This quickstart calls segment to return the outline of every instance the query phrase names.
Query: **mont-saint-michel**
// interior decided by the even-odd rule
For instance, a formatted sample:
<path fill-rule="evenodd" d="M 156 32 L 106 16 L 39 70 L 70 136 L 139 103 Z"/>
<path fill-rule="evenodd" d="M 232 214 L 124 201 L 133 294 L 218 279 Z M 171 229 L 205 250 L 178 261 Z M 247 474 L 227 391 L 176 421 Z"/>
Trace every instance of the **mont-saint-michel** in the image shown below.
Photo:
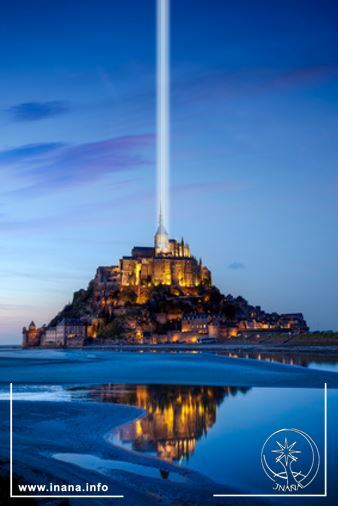
<path fill-rule="evenodd" d="M 23 329 L 23 347 L 76 347 L 88 344 L 105 344 L 109 343 L 130 344 L 147 344 L 184 343 L 191 344 L 229 342 L 237 338 L 256 339 L 283 334 L 291 336 L 305 333 L 309 330 L 302 313 L 282 314 L 265 312 L 258 306 L 252 306 L 243 297 L 224 296 L 212 283 L 212 274 L 202 261 L 194 256 L 184 239 L 178 240 L 169 238 L 160 213 L 158 229 L 155 234 L 153 246 L 134 246 L 130 256 L 123 256 L 117 265 L 99 266 L 94 277 L 86 289 L 82 289 L 74 293 L 72 302 L 64 307 L 48 325 L 38 328 L 33 321 Z"/>
<path fill-rule="evenodd" d="M 275 504 L 284 494 L 289 504 L 328 506 L 338 504 L 337 458 L 338 446 L 338 331 L 337 307 L 338 247 L 337 138 L 338 125 L 337 2 L 265 1 L 98 0 L 74 1 L 13 0 L 0 2 L 2 56 L 1 60 L 0 231 L 0 506 L 12 506 L 18 498 L 33 506 L 199 506 Z"/>

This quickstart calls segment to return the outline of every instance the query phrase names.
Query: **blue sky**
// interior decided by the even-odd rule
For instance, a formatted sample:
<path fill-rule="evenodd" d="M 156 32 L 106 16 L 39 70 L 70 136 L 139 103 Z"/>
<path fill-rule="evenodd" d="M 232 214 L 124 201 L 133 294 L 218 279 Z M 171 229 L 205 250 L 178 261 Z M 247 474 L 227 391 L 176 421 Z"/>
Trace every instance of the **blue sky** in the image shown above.
<path fill-rule="evenodd" d="M 171 236 L 186 237 L 196 257 L 200 255 L 213 272 L 214 281 L 225 293 L 240 294 L 269 311 L 302 311 L 313 329 L 338 329 L 337 294 L 338 268 L 338 172 L 337 168 L 338 106 L 338 63 L 337 4 L 329 1 L 281 1 L 171 0 Z M 1 2 L 0 32 L 0 342 L 19 342 L 21 327 L 33 319 L 39 324 L 46 322 L 71 298 L 73 291 L 87 285 L 97 266 L 113 264 L 135 244 L 151 245 L 156 222 L 155 111 L 155 2 L 150 0 L 12 1 Z"/>

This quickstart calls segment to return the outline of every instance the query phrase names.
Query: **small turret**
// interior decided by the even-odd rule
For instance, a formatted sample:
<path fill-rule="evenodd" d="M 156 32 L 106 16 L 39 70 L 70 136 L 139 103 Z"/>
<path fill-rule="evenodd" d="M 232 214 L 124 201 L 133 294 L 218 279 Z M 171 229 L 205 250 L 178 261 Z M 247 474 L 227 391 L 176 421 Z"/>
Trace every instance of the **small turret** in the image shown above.
<path fill-rule="evenodd" d="M 185 243 L 184 246 L 184 255 L 185 257 L 189 257 L 191 256 L 189 244 Z"/>
<path fill-rule="evenodd" d="M 31 321 L 31 322 L 28 327 L 29 328 L 24 327 L 22 332 L 23 336 L 23 342 L 22 340 L 23 347 L 39 346 L 40 342 L 40 337 L 41 331 L 42 330 L 37 328 L 34 321 Z"/>
<path fill-rule="evenodd" d="M 179 255 L 182 257 L 184 257 L 184 240 L 182 236 L 181 239 L 181 240 L 179 244 Z"/>

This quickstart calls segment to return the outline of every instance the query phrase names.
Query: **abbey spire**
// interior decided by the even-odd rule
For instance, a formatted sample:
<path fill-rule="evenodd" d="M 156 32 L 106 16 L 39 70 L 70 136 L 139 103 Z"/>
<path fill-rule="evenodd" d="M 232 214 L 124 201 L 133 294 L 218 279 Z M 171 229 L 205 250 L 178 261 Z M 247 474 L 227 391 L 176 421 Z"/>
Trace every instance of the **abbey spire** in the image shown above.
<path fill-rule="evenodd" d="M 156 255 L 166 254 L 168 252 L 169 240 L 168 234 L 163 222 L 163 219 L 162 210 L 160 206 L 159 223 L 154 239 L 155 252 L 155 256 Z"/>

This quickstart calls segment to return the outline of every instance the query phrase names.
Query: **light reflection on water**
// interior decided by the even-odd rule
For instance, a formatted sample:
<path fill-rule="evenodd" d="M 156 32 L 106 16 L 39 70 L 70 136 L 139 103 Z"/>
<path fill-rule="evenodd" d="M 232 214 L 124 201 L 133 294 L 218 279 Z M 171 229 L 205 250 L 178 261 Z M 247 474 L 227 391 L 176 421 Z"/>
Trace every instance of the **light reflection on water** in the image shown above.
<path fill-rule="evenodd" d="M 280 363 L 288 365 L 293 365 L 315 369 L 338 372 L 338 351 L 326 350 L 322 348 L 318 350 L 294 350 L 290 349 L 264 350 L 265 349 L 258 350 L 249 344 L 244 347 L 237 348 L 233 345 L 229 345 L 229 349 L 224 348 L 220 349 L 216 344 L 214 350 L 210 344 L 208 348 L 193 347 L 184 345 L 172 347 L 165 347 L 161 346 L 157 347 L 148 347 L 143 349 L 138 347 L 129 347 L 127 352 L 142 353 L 150 353 L 159 354 L 163 353 L 176 354 L 213 354 L 226 356 L 230 358 L 240 358 L 260 360 L 274 363 Z M 114 352 L 122 352 L 126 350 L 122 346 L 118 349 L 114 348 Z"/>
<path fill-rule="evenodd" d="M 232 358 L 239 358 L 252 359 L 305 367 L 329 371 L 338 372 L 338 348 L 336 353 L 333 348 L 316 347 L 305 349 L 294 349 L 285 347 L 274 350 L 270 349 L 255 349 L 255 345 L 248 344 L 237 348 L 235 345 L 225 345 L 221 350 L 217 344 L 214 348 L 210 345 L 206 348 L 202 348 L 198 346 L 194 347 L 184 345 L 151 347 L 142 348 L 129 346 L 127 350 L 124 346 L 116 347 L 102 347 L 98 346 L 79 349 L 23 349 L 19 346 L 0 346 L 0 354 L 1 366 L 7 366 L 8 359 L 17 359 L 21 364 L 23 360 L 29 359 L 31 366 L 35 358 L 39 364 L 41 360 L 47 359 L 50 364 L 55 363 L 59 363 L 67 359 L 76 357 L 77 360 L 96 358 L 96 354 L 104 352 L 109 353 L 117 353 L 126 351 L 135 353 L 176 354 L 213 354 L 226 356 Z"/>
<path fill-rule="evenodd" d="M 113 443 L 134 451 L 183 465 L 204 474 L 215 482 L 230 484 L 236 487 L 267 493 L 271 491 L 271 483 L 262 470 L 260 460 L 260 455 L 263 443 L 271 433 L 285 427 L 296 427 L 308 433 L 315 440 L 323 456 L 323 391 L 319 389 L 251 388 L 160 385 L 103 385 L 89 390 L 90 399 L 136 406 L 147 411 L 145 417 L 120 427 L 112 436 Z M 311 488 L 311 493 L 321 492 L 323 483 L 323 467 Z"/>
<path fill-rule="evenodd" d="M 133 450 L 147 453 L 168 461 L 180 462 L 189 460 L 189 456 L 194 452 L 198 439 L 207 436 L 209 429 L 216 423 L 217 409 L 227 396 L 234 396 L 240 393 L 245 394 L 249 388 L 193 386 L 145 385 L 103 385 L 90 391 L 88 395 L 104 402 L 110 402 L 131 405 L 146 410 L 147 414 L 134 422 L 123 426 L 115 433 L 114 442 L 118 444 L 122 444 Z"/>
<path fill-rule="evenodd" d="M 338 363 L 337 356 L 318 352 L 299 352 L 285 351 L 281 352 L 263 351 L 249 351 L 240 350 L 236 351 L 219 351 L 215 353 L 219 355 L 227 356 L 231 358 L 240 358 L 260 360 L 275 363 L 280 363 L 290 365 L 294 365 L 303 367 L 307 367 L 311 369 L 317 369 L 329 371 L 338 372 Z"/>

